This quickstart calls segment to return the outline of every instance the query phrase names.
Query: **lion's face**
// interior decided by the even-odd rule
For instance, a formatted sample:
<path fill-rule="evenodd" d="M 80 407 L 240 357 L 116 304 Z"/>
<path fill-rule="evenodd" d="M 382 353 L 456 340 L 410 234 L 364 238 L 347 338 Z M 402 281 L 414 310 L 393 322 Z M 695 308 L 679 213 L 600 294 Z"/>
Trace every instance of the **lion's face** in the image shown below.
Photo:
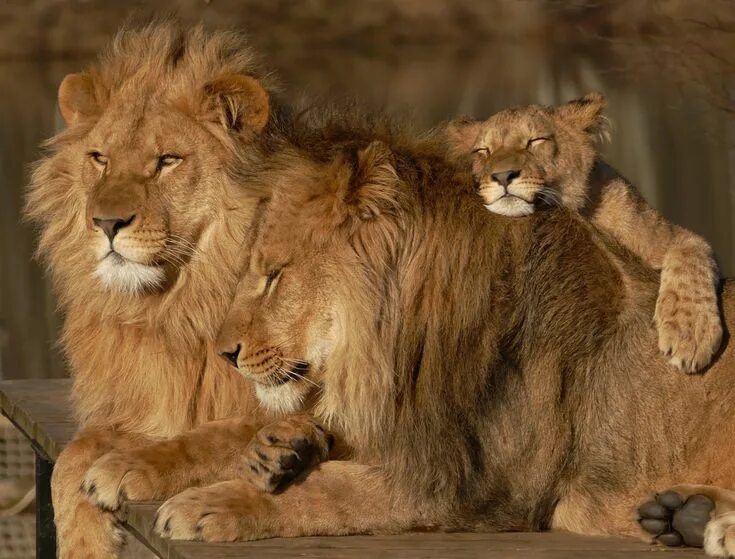
<path fill-rule="evenodd" d="M 64 196 L 73 198 L 73 206 L 78 212 L 79 233 L 66 238 L 80 251 L 79 260 L 92 261 L 93 272 L 106 289 L 133 294 L 157 292 L 168 288 L 196 254 L 211 225 L 222 219 L 230 206 L 236 206 L 231 190 L 233 182 L 229 175 L 265 125 L 268 117 L 268 97 L 258 81 L 245 75 L 230 75 L 202 84 L 200 91 L 190 91 L 191 85 L 172 91 L 152 89 L 100 94 L 94 76 L 89 74 L 72 74 L 65 79 L 59 90 L 59 105 L 72 133 L 83 131 L 61 154 L 67 167 L 65 177 L 70 186 Z M 69 211 L 67 205 L 57 211 Z"/>
<path fill-rule="evenodd" d="M 326 370 L 340 369 L 333 363 L 350 351 L 345 341 L 360 331 L 366 337 L 368 329 L 354 318 L 367 315 L 366 310 L 376 299 L 371 290 L 378 289 L 362 262 L 370 257 L 386 262 L 379 254 L 385 247 L 375 240 L 385 236 L 391 219 L 382 216 L 395 213 L 395 186 L 398 181 L 388 149 L 378 141 L 365 148 L 337 155 L 333 161 L 319 163 L 296 157 L 287 165 L 288 169 L 269 180 L 277 186 L 269 204 L 229 313 L 223 324 L 217 343 L 217 351 L 256 385 L 256 394 L 265 408 L 278 412 L 293 412 L 312 402 L 309 396 L 319 394 Z"/>
<path fill-rule="evenodd" d="M 595 159 L 595 142 L 604 123 L 601 113 L 604 103 L 602 96 L 591 94 L 584 98 L 558 107 L 531 106 L 503 111 L 482 122 L 463 122 L 450 125 L 448 132 L 456 152 L 469 158 L 475 183 L 487 209 L 495 213 L 508 216 L 521 216 L 528 215 L 543 207 L 563 205 L 577 210 L 585 200 L 586 182 Z"/>
<path fill-rule="evenodd" d="M 324 363 L 334 345 L 336 324 L 334 310 L 334 302 L 330 296 L 334 289 L 332 272 L 324 254 L 303 246 L 292 228 L 284 227 L 279 231 L 264 235 L 256 246 L 248 268 L 241 279 L 234 302 L 218 339 L 218 350 L 246 378 L 255 384 L 257 396 L 266 409 L 276 412 L 289 413 L 301 409 L 307 401 L 312 389 L 320 384 Z"/>
<path fill-rule="evenodd" d="M 214 217 L 218 204 L 217 195 L 221 194 L 214 170 L 227 164 L 227 154 L 217 139 L 193 119 L 177 110 L 162 105 L 153 108 L 140 118 L 123 108 L 106 112 L 84 141 L 77 147 L 80 167 L 77 195 L 84 199 L 87 238 L 86 242 L 96 261 L 96 273 L 104 285 L 110 289 L 134 293 L 163 287 L 168 275 L 174 274 L 193 254 L 200 235 Z"/>

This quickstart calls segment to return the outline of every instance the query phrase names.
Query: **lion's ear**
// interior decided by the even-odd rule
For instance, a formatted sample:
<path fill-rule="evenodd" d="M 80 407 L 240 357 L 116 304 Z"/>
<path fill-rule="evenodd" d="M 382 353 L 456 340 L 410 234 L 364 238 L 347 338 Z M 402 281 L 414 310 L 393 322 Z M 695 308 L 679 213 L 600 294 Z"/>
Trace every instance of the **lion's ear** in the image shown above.
<path fill-rule="evenodd" d="M 259 132 L 267 125 L 270 112 L 270 107 L 268 94 L 259 81 L 249 76 L 243 75 L 229 75 L 212 80 L 205 85 L 204 92 L 206 97 L 205 106 L 208 118 L 219 122 L 229 130 L 236 132 L 250 131 Z"/>
<path fill-rule="evenodd" d="M 357 151 L 355 155 L 355 167 L 344 200 L 350 209 L 350 213 L 362 221 L 369 221 L 384 213 L 393 211 L 397 204 L 398 185 L 399 179 L 395 170 L 395 159 L 391 150 L 386 144 L 380 141 L 374 141 L 366 147 Z"/>
<path fill-rule="evenodd" d="M 608 131 L 608 120 L 603 113 L 606 105 L 606 101 L 603 95 L 597 92 L 593 92 L 588 94 L 581 98 L 569 102 L 558 107 L 554 111 L 555 115 L 576 128 L 582 130 L 595 139 L 603 139 L 607 137 Z"/>
<path fill-rule="evenodd" d="M 446 126 L 446 133 L 451 155 L 458 157 L 466 155 L 472 151 L 482 128 L 483 121 L 475 121 L 464 118 L 460 118 L 452 121 Z"/>
<path fill-rule="evenodd" d="M 59 87 L 58 94 L 58 103 L 61 115 L 68 126 L 72 125 L 79 121 L 80 119 L 93 116 L 99 113 L 100 105 L 95 93 L 94 82 L 92 76 L 86 73 L 73 73 L 67 75 L 62 81 Z"/>

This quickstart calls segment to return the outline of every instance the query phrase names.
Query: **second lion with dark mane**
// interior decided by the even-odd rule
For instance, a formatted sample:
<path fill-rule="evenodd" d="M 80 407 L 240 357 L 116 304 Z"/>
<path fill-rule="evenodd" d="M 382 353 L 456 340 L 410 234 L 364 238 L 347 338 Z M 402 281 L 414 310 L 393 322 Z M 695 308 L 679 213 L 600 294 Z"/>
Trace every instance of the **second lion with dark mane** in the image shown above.
<path fill-rule="evenodd" d="M 446 165 L 440 142 L 400 136 L 374 127 L 343 129 L 321 122 L 280 149 L 279 161 L 263 177 L 271 198 L 234 305 L 220 338 L 220 348 L 254 384 L 264 407 L 294 411 L 308 408 L 356 450 L 351 461 L 323 463 L 297 484 L 278 494 L 261 494 L 248 481 L 230 481 L 186 491 L 166 502 L 159 511 L 157 529 L 168 537 L 217 541 L 281 536 L 389 532 L 417 528 L 508 530 L 565 529 L 581 533 L 641 535 L 631 513 L 652 488 L 686 482 L 732 485 L 735 471 L 729 457 L 732 418 L 719 412 L 735 375 L 735 353 L 728 343 L 708 374 L 700 378 L 672 375 L 658 349 L 650 319 L 658 288 L 658 276 L 628 251 L 563 208 L 516 220 L 488 214 L 473 189 L 470 175 Z M 726 325 L 732 324 L 735 294 L 728 283 L 722 296 Z M 297 361 L 302 373 L 297 379 L 282 372 Z"/>

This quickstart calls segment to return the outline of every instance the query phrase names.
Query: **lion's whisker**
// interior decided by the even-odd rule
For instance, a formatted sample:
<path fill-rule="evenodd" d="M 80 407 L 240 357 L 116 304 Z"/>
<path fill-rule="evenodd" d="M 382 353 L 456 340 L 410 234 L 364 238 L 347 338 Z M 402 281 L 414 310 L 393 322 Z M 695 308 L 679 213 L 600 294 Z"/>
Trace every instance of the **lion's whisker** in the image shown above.
<path fill-rule="evenodd" d="M 160 254 L 161 261 L 162 260 L 178 266 L 183 267 L 187 262 L 181 257 L 177 255 L 164 252 Z"/>
<path fill-rule="evenodd" d="M 309 383 L 318 388 L 320 387 L 316 382 L 311 379 L 307 378 L 307 376 L 300 374 L 292 370 L 285 369 L 281 367 L 278 370 L 283 373 L 284 373 L 291 378 L 295 380 L 303 380 Z"/>
<path fill-rule="evenodd" d="M 287 362 L 294 365 L 307 365 L 309 361 L 307 361 L 300 359 L 285 357 L 280 357 L 281 361 Z"/>

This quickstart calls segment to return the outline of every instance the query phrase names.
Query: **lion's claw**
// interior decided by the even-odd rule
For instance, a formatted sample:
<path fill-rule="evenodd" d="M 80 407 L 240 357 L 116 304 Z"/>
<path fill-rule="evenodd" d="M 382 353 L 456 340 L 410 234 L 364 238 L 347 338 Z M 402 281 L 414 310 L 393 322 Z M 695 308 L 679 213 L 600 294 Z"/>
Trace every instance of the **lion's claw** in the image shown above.
<path fill-rule="evenodd" d="M 270 497 L 245 480 L 227 481 L 209 487 L 188 489 L 163 503 L 157 513 L 153 529 L 162 537 L 173 539 L 214 542 L 226 542 L 238 540 L 255 539 L 272 535 L 266 526 L 258 527 L 257 516 L 259 511 L 267 512 L 268 507 L 265 501 Z"/>
<path fill-rule="evenodd" d="M 112 451 L 97 460 L 87 472 L 80 488 L 82 492 L 90 502 L 103 510 L 110 511 L 117 511 L 125 500 L 141 500 L 152 499 L 157 495 L 155 490 L 157 473 L 153 466 L 144 461 L 136 459 L 132 452 L 126 453 L 118 451 Z"/>

